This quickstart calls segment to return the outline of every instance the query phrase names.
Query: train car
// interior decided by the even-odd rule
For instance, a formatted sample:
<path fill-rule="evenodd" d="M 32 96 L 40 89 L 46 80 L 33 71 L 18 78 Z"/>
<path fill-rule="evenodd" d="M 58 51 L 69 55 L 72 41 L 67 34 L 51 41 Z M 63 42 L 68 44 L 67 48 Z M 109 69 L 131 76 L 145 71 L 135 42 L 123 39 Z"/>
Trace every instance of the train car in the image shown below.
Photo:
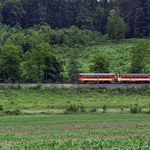
<path fill-rule="evenodd" d="M 106 83 L 110 83 L 114 81 L 115 81 L 115 74 L 111 73 L 79 73 L 78 81 L 81 82 L 86 83 L 90 81 L 93 82 Z"/>
<path fill-rule="evenodd" d="M 139 83 L 150 82 L 150 74 L 118 74 L 117 77 L 117 81 L 121 83 L 138 82 L 136 83 Z"/>

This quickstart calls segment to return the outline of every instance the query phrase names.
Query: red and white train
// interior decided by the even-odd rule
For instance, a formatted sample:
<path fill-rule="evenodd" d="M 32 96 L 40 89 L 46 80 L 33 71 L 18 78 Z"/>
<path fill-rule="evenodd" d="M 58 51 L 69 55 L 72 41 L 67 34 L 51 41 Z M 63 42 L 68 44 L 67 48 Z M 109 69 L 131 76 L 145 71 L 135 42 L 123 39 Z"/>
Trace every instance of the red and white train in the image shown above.
<path fill-rule="evenodd" d="M 116 82 L 114 81 L 121 83 L 137 82 L 138 83 L 146 83 L 150 82 L 150 74 L 117 74 L 117 78 L 115 78 L 115 74 L 111 73 L 79 73 L 78 81 L 81 82 L 86 83 L 90 81 L 92 82 L 107 83 Z"/>

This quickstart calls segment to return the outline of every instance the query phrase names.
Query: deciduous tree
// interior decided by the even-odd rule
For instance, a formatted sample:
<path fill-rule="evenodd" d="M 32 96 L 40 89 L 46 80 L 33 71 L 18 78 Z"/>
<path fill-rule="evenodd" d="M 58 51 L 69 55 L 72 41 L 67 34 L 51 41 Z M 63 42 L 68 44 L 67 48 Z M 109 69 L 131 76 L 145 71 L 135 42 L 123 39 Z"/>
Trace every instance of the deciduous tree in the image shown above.
<path fill-rule="evenodd" d="M 2 68 L 3 72 L 5 75 L 5 79 L 9 79 L 8 78 L 13 82 L 17 81 L 18 80 L 21 78 L 21 68 L 20 70 L 21 66 L 22 58 L 21 59 L 22 51 L 22 47 L 18 45 L 13 45 L 13 42 L 12 44 L 10 40 L 9 42 L 9 38 L 4 45 L 2 49 L 0 60 L 0 68 Z"/>
<path fill-rule="evenodd" d="M 106 56 L 101 54 L 102 53 L 97 53 L 99 54 L 95 54 L 91 60 L 90 62 L 93 64 L 89 66 L 90 70 L 90 72 L 97 73 L 99 71 L 101 73 L 108 73 L 109 71 L 109 61 L 108 61 Z"/>
<path fill-rule="evenodd" d="M 150 52 L 150 46 L 149 41 L 142 39 L 137 39 L 134 43 L 134 44 L 131 48 L 131 54 L 132 52 L 131 61 L 131 67 L 130 72 L 135 73 L 139 73 L 146 72 L 147 70 L 147 65 L 150 61 L 149 62 Z"/>

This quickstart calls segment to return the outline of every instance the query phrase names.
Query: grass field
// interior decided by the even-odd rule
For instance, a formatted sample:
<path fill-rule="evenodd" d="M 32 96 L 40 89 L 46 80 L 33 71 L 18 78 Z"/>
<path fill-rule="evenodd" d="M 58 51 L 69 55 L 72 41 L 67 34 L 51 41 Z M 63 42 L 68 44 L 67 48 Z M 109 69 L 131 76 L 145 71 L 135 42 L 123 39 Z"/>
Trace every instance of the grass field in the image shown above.
<path fill-rule="evenodd" d="M 150 122 L 149 115 L 145 114 L 135 114 L 137 115 L 129 114 L 111 114 L 93 115 L 83 114 L 81 115 L 53 115 L 47 116 L 43 115 L 27 116 L 20 116 L 4 117 L 0 118 L 1 121 L 0 126 L 0 146 L 2 150 L 7 149 L 15 150 L 26 149 L 30 150 L 49 149 L 75 149 L 73 150 L 82 149 L 91 149 L 95 150 L 100 149 L 106 150 L 104 149 L 144 149 L 148 150 L 150 145 L 150 131 Z"/>
<path fill-rule="evenodd" d="M 121 112 L 121 108 L 129 112 L 131 106 L 135 104 L 139 105 L 143 110 L 148 110 L 150 106 L 150 102 L 149 97 L 150 89 L 146 87 L 144 89 L 144 87 L 140 89 L 132 88 L 126 88 L 108 89 L 100 87 L 101 88 L 78 88 L 80 87 L 74 88 L 47 88 L 35 89 L 38 87 L 27 87 L 23 88 L 19 87 L 0 87 L 0 94 L 1 106 L 2 104 L 4 110 L 9 110 L 18 109 L 24 112 L 30 112 L 43 111 L 56 112 L 60 113 L 66 109 L 68 105 L 73 104 L 82 105 L 88 110 L 95 108 L 98 110 L 96 111 L 102 112 L 102 108 L 105 104 L 108 109 L 109 112 Z"/>

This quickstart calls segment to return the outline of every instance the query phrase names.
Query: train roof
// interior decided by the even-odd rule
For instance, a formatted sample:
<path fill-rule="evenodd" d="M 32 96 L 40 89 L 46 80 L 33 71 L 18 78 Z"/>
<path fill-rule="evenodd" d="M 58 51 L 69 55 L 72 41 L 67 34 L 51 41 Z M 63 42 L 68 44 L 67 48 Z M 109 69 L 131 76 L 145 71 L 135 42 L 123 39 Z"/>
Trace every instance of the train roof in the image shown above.
<path fill-rule="evenodd" d="M 79 73 L 79 75 L 116 75 L 113 73 Z"/>
<path fill-rule="evenodd" d="M 129 73 L 127 74 L 117 74 L 120 75 L 150 75 L 150 74 L 145 74 L 147 73 L 143 74 L 145 73 Z"/>

